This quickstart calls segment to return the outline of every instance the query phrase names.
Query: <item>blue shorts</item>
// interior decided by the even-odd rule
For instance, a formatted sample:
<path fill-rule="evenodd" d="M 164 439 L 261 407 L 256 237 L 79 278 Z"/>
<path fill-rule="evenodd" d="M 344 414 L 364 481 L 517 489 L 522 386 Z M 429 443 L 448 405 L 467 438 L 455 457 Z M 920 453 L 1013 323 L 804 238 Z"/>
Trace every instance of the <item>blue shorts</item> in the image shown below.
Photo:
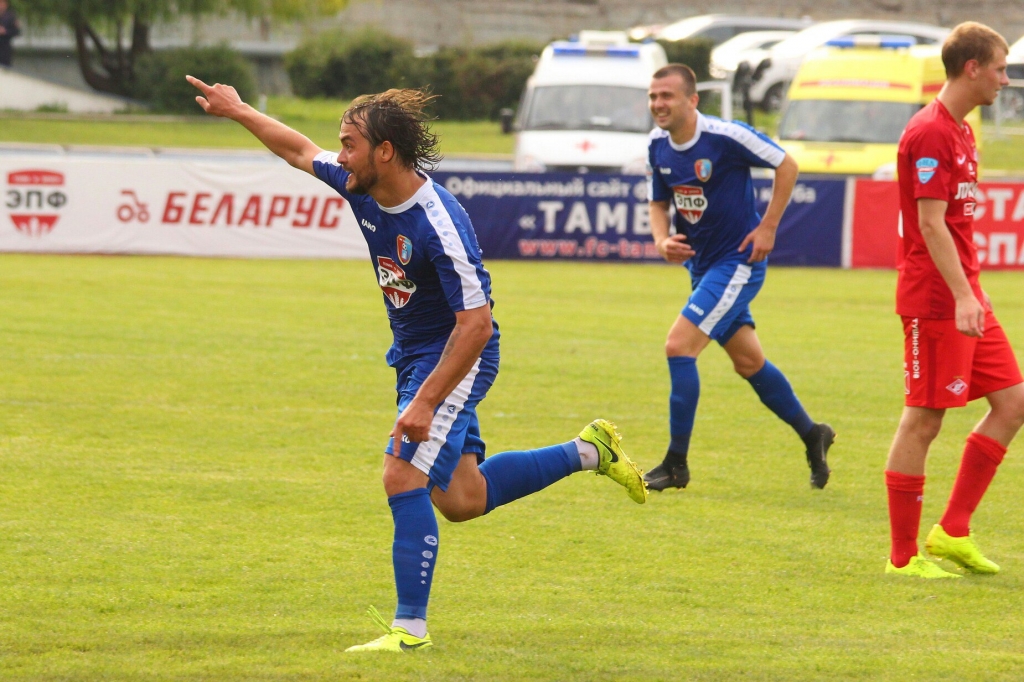
<path fill-rule="evenodd" d="M 446 492 L 452 476 L 463 454 L 476 454 L 479 462 L 483 461 L 485 454 L 485 444 L 481 436 L 476 407 L 484 397 L 496 378 L 498 371 L 498 352 L 488 347 L 467 375 L 445 400 L 436 412 L 430 430 L 430 440 L 421 443 L 404 442 L 399 457 L 410 463 L 428 476 L 432 484 Z M 432 354 L 418 357 L 397 368 L 397 406 L 399 415 L 415 396 L 419 388 L 433 370 L 441 356 Z M 394 439 L 390 438 L 385 451 L 388 455 L 393 454 Z"/>
<path fill-rule="evenodd" d="M 714 265 L 701 276 L 693 278 L 693 291 L 681 313 L 686 318 L 712 339 L 724 346 L 743 325 L 755 326 L 748 306 L 763 286 L 767 268 L 767 262 L 748 263 L 744 260 L 727 260 Z"/>

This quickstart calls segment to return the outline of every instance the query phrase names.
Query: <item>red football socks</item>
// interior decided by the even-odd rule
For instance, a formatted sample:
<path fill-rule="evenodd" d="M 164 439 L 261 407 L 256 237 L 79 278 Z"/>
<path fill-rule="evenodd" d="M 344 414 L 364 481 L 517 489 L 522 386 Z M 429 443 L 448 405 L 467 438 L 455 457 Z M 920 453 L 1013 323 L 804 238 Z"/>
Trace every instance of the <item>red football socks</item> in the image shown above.
<path fill-rule="evenodd" d="M 964 537 L 969 535 L 969 526 L 971 517 L 991 482 L 999 465 L 1005 456 L 1006 450 L 998 441 L 978 433 L 971 433 L 967 440 L 957 477 L 944 515 L 939 523 L 945 532 L 952 537 Z"/>
<path fill-rule="evenodd" d="M 918 552 L 917 539 L 920 523 L 925 476 L 915 476 L 887 470 L 885 476 L 888 498 L 891 535 L 891 548 L 890 559 L 893 565 L 899 568 L 905 566 Z"/>

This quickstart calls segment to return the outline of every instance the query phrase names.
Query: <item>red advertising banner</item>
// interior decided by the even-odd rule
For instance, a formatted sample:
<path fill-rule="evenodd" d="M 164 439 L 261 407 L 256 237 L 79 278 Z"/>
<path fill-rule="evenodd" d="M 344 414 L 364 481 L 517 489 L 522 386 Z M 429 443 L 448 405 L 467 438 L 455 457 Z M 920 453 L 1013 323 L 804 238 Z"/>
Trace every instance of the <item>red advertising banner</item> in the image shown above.
<path fill-rule="evenodd" d="M 976 188 L 975 239 L 982 268 L 989 270 L 1001 269 L 1024 270 L 1024 183 L 984 182 Z M 874 268 L 895 268 L 898 234 L 899 208 L 898 186 L 896 182 L 857 179 L 853 203 L 851 267 Z"/>

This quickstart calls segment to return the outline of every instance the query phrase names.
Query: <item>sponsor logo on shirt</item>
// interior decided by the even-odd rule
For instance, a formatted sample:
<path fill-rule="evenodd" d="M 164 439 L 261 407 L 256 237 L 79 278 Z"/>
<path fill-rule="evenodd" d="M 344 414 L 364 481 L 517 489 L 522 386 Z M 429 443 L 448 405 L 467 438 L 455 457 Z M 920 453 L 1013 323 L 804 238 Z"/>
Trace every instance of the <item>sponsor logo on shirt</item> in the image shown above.
<path fill-rule="evenodd" d="M 672 170 L 673 169 L 669 168 L 659 167 L 659 170 L 662 174 L 667 175 L 671 174 Z"/>
<path fill-rule="evenodd" d="M 703 214 L 707 209 L 709 204 L 702 187 L 686 185 L 678 185 L 673 187 L 674 195 L 674 202 L 677 209 L 684 219 L 692 224 L 696 224 L 701 218 Z"/>
<path fill-rule="evenodd" d="M 378 256 L 378 275 L 379 285 L 385 296 L 395 308 L 400 308 L 406 305 L 417 288 L 414 282 L 406 278 L 405 271 L 391 259 L 383 256 Z"/>
<path fill-rule="evenodd" d="M 962 379 L 958 377 L 950 384 L 945 388 L 954 394 L 958 396 L 962 394 L 968 387 L 968 385 Z"/>
<path fill-rule="evenodd" d="M 371 232 L 376 232 L 376 226 L 364 218 L 360 220 L 362 226 L 366 229 Z"/>
<path fill-rule="evenodd" d="M 912 323 L 912 375 L 913 379 L 920 379 L 921 375 L 920 346 L 920 326 L 918 318 L 913 318 Z"/>
<path fill-rule="evenodd" d="M 917 170 L 918 178 L 921 183 L 925 184 L 931 180 L 935 173 L 935 170 L 938 166 L 938 162 L 936 159 L 928 157 L 924 157 L 916 161 L 915 166 Z"/>
<path fill-rule="evenodd" d="M 710 179 L 712 172 L 712 162 L 708 159 L 704 158 L 696 161 L 694 165 L 695 174 L 701 182 L 706 182 Z"/>
<path fill-rule="evenodd" d="M 410 239 L 404 235 L 398 235 L 396 244 L 398 259 L 403 265 L 407 265 L 411 261 L 413 245 Z"/>

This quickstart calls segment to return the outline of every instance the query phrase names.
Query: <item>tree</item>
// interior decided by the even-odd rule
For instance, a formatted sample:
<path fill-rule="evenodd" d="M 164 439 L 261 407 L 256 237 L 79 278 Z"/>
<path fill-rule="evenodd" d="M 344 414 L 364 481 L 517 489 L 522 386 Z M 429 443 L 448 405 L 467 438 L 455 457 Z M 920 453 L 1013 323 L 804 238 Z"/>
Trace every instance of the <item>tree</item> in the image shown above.
<path fill-rule="evenodd" d="M 78 62 L 86 84 L 97 90 L 123 96 L 132 95 L 135 83 L 135 65 L 140 56 L 151 49 L 149 38 L 150 28 L 155 21 L 236 12 L 248 17 L 297 19 L 339 11 L 347 5 L 347 0 L 34 0 L 23 5 L 23 15 L 34 23 L 63 23 L 74 32 Z"/>

